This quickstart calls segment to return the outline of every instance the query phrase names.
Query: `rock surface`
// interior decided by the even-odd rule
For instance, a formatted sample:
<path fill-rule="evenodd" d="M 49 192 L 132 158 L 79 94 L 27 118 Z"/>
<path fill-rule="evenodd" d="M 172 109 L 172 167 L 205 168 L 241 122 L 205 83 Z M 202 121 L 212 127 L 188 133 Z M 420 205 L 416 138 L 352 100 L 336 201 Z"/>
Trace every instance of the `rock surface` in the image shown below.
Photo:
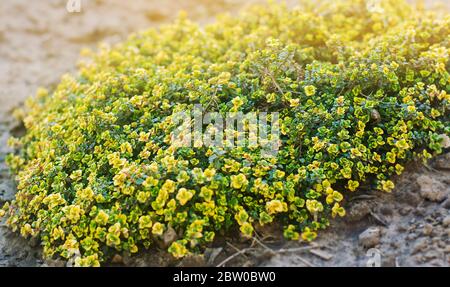
<path fill-rule="evenodd" d="M 422 175 L 417 178 L 417 182 L 420 187 L 420 193 L 423 198 L 431 201 L 438 202 L 442 202 L 447 196 L 447 191 L 444 185 L 440 182 L 427 175 Z"/>
<path fill-rule="evenodd" d="M 377 227 L 370 227 L 360 234 L 358 238 L 360 243 L 363 247 L 368 248 L 374 247 L 379 244 L 381 235 L 380 229 Z"/>

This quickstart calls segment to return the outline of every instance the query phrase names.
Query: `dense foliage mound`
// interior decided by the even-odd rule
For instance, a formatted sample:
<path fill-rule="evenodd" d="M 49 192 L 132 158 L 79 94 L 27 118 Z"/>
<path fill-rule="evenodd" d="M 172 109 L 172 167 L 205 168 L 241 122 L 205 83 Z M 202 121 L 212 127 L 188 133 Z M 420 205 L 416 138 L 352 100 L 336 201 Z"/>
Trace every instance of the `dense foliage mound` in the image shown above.
<path fill-rule="evenodd" d="M 112 48 L 104 47 L 87 62 L 81 64 L 78 76 L 65 76 L 53 92 L 42 90 L 28 104 L 27 115 L 24 119 L 27 135 L 10 141 L 17 151 L 7 159 L 12 171 L 17 174 L 18 190 L 15 200 L 5 205 L 1 212 L 10 227 L 24 236 L 40 237 L 45 256 L 74 259 L 78 266 L 96 266 L 117 252 L 135 253 L 164 241 L 173 256 L 180 258 L 191 252 L 199 252 L 218 235 L 238 230 L 245 236 L 252 237 L 255 227 L 276 222 L 283 226 L 285 238 L 306 241 L 314 240 L 317 231 L 328 226 L 330 218 L 345 215 L 343 204 L 345 195 L 362 187 L 390 192 L 395 187 L 389 176 L 401 173 L 406 163 L 416 157 L 427 159 L 441 150 L 442 135 L 449 135 L 449 79 L 450 18 L 393 0 L 372 4 L 361 1 L 332 1 L 290 9 L 277 4 L 249 9 L 238 18 L 223 16 L 215 23 L 202 28 L 181 16 L 173 25 L 133 35 L 127 41 Z M 211 112 L 280 112 L 281 147 L 275 157 L 261 156 L 261 147 L 172 147 L 170 134 L 175 126 L 172 112 L 192 109 L 194 104 L 204 104 Z"/>

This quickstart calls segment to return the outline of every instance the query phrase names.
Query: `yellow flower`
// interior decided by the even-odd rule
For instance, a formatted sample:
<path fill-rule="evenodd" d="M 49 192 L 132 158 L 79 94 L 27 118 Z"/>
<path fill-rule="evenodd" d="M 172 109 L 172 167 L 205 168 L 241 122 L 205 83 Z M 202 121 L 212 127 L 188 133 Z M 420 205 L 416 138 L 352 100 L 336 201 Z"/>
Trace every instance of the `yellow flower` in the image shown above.
<path fill-rule="evenodd" d="M 330 204 L 335 201 L 338 202 L 342 201 L 343 199 L 343 195 L 337 191 L 333 191 L 332 193 L 328 194 L 328 197 L 327 195 L 326 200 L 327 204 Z"/>
<path fill-rule="evenodd" d="M 332 209 L 332 215 L 333 219 L 336 215 L 339 215 L 341 217 L 345 216 L 346 213 L 344 208 L 339 205 L 339 203 L 335 203 Z"/>
<path fill-rule="evenodd" d="M 172 243 L 168 249 L 168 250 L 172 255 L 173 256 L 178 259 L 183 257 L 187 255 L 188 253 L 188 251 L 184 244 L 181 244 L 180 241 L 176 241 Z"/>
<path fill-rule="evenodd" d="M 392 190 L 395 186 L 393 182 L 389 180 L 383 180 L 382 182 L 381 180 L 382 190 L 387 192 L 391 192 Z"/>
<path fill-rule="evenodd" d="M 75 267 L 100 267 L 100 262 L 98 259 L 98 254 L 94 254 L 89 256 L 83 257 L 76 257 L 74 263 L 75 261 Z"/>
<path fill-rule="evenodd" d="M 185 171 L 180 171 L 177 177 L 177 181 L 180 183 L 182 183 L 187 182 L 190 178 L 189 174 Z"/>
<path fill-rule="evenodd" d="M 408 105 L 407 107 L 407 111 L 411 113 L 416 111 L 416 107 L 413 105 Z"/>
<path fill-rule="evenodd" d="M 94 195 L 94 194 L 93 190 L 89 187 L 86 188 L 78 191 L 77 192 L 77 197 L 81 199 L 82 200 L 89 200 L 93 199 Z"/>
<path fill-rule="evenodd" d="M 80 206 L 76 205 L 69 205 L 65 210 L 66 217 L 73 223 L 75 223 L 79 221 L 83 211 Z"/>
<path fill-rule="evenodd" d="M 312 96 L 315 95 L 316 91 L 316 87 L 312 85 L 308 85 L 304 87 L 305 94 L 308 96 Z"/>
<path fill-rule="evenodd" d="M 242 106 L 244 102 L 241 97 L 235 97 L 232 101 L 233 107 L 232 111 L 236 111 Z"/>
<path fill-rule="evenodd" d="M 205 201 L 209 201 L 211 200 L 214 193 L 213 190 L 210 189 L 204 186 L 201 189 L 199 196 L 203 198 L 204 198 Z"/>
<path fill-rule="evenodd" d="M 386 154 L 386 158 L 389 163 L 395 163 L 396 159 L 396 157 L 395 153 L 391 152 L 387 152 Z"/>
<path fill-rule="evenodd" d="M 165 228 L 163 224 L 159 222 L 157 222 L 153 224 L 152 230 L 152 234 L 159 236 L 161 236 L 164 232 L 164 228 Z"/>
<path fill-rule="evenodd" d="M 161 191 L 162 191 L 169 193 L 173 193 L 174 192 L 176 187 L 176 183 L 173 181 L 169 179 L 170 180 L 166 180 L 164 184 L 161 187 Z"/>
<path fill-rule="evenodd" d="M 180 188 L 176 196 L 176 198 L 180 203 L 182 206 L 186 204 L 193 196 L 194 195 L 193 192 L 190 191 L 184 188 Z"/>
<path fill-rule="evenodd" d="M 56 227 L 58 228 L 54 228 L 51 233 L 51 236 L 53 240 L 64 239 L 65 234 L 63 229 L 60 227 Z"/>
<path fill-rule="evenodd" d="M 341 171 L 340 171 L 344 178 L 350 179 L 352 175 L 352 169 L 349 167 L 343 167 L 345 168 L 341 169 Z"/>
<path fill-rule="evenodd" d="M 70 180 L 71 179 L 76 182 L 80 180 L 82 176 L 83 173 L 82 170 L 78 170 L 74 171 L 70 176 Z"/>
<path fill-rule="evenodd" d="M 280 170 L 276 170 L 275 175 L 276 178 L 280 179 L 284 178 L 285 174 L 285 172 Z"/>
<path fill-rule="evenodd" d="M 306 206 L 309 212 L 313 214 L 317 213 L 318 212 L 322 212 L 323 210 L 323 204 L 316 200 L 308 200 L 310 199 L 306 200 Z"/>
<path fill-rule="evenodd" d="M 32 229 L 30 224 L 26 223 L 27 224 L 23 225 L 20 232 L 22 236 L 26 238 L 32 233 Z"/>
<path fill-rule="evenodd" d="M 207 180 L 212 180 L 212 179 L 215 175 L 216 174 L 216 170 L 213 168 L 207 168 L 209 169 L 205 169 L 203 174 Z"/>
<path fill-rule="evenodd" d="M 395 170 L 398 175 L 399 175 L 403 172 L 404 168 L 402 165 L 398 164 L 395 165 Z"/>
<path fill-rule="evenodd" d="M 238 174 L 240 175 L 235 175 L 231 176 L 231 187 L 235 189 L 241 189 L 246 187 L 248 183 L 248 181 L 245 175 L 243 174 Z"/>
<path fill-rule="evenodd" d="M 139 219 L 139 228 L 142 229 L 151 228 L 152 226 L 152 222 L 150 216 L 146 215 L 147 216 L 141 216 Z"/>
<path fill-rule="evenodd" d="M 146 188 L 148 188 L 153 187 L 158 185 L 159 180 L 154 178 L 155 177 L 150 176 L 145 179 L 145 181 L 141 184 Z"/>
<path fill-rule="evenodd" d="M 246 223 L 249 217 L 247 212 L 241 207 L 238 212 L 234 216 L 238 224 L 240 225 L 244 224 L 245 221 Z"/>
<path fill-rule="evenodd" d="M 60 205 L 64 205 L 66 202 L 59 193 L 54 194 L 48 195 L 45 199 L 44 197 L 43 203 L 47 205 L 49 210 L 53 209 L 57 206 Z"/>
<path fill-rule="evenodd" d="M 347 186 L 350 191 L 355 191 L 359 186 L 359 182 L 357 181 L 350 180 L 349 179 L 348 184 Z"/>
<path fill-rule="evenodd" d="M 148 202 L 146 201 L 150 198 L 151 194 L 150 192 L 145 192 L 141 191 L 137 193 L 136 198 L 139 201 L 137 202 L 143 203 Z"/>
<path fill-rule="evenodd" d="M 287 205 L 286 203 L 279 200 L 272 200 L 266 203 L 266 210 L 270 216 L 271 215 L 277 213 L 285 212 L 288 210 Z"/>
<path fill-rule="evenodd" d="M 109 215 L 105 212 L 106 211 L 100 210 L 97 215 L 95 219 L 95 222 L 99 224 L 100 226 L 105 225 L 106 225 L 109 219 Z"/>
<path fill-rule="evenodd" d="M 395 145 L 398 148 L 404 150 L 409 148 L 409 145 L 405 139 L 400 139 L 402 140 L 397 141 Z"/>
<path fill-rule="evenodd" d="M 139 141 L 142 142 L 147 142 L 149 139 L 150 134 L 149 133 L 141 132 L 139 135 Z"/>
<path fill-rule="evenodd" d="M 310 241 L 314 240 L 317 236 L 317 233 L 312 231 L 311 230 L 310 228 L 306 227 L 305 228 L 301 235 L 302 239 L 309 242 Z"/>
<path fill-rule="evenodd" d="M 291 99 L 290 102 L 290 107 L 297 107 L 299 105 L 300 101 L 300 99 L 296 98 L 298 99 Z"/>
<path fill-rule="evenodd" d="M 242 234 L 246 237 L 252 237 L 253 231 L 254 231 L 253 227 L 250 223 L 246 222 L 240 226 L 240 230 Z"/>
<path fill-rule="evenodd" d="M 127 153 L 131 154 L 133 153 L 133 149 L 130 143 L 126 142 L 124 143 L 120 146 L 120 149 L 122 154 Z"/>

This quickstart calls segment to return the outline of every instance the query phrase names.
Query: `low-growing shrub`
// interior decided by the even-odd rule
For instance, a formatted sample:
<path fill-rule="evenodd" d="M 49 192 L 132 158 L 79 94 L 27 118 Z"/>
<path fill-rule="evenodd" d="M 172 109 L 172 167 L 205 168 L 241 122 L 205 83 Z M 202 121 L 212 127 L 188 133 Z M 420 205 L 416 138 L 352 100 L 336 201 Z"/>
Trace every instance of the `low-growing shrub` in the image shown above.
<path fill-rule="evenodd" d="M 202 28 L 181 16 L 174 24 L 133 35 L 126 41 L 112 48 L 104 47 L 80 66 L 78 76 L 65 76 L 54 91 L 41 90 L 28 103 L 24 122 L 27 132 L 21 139 L 10 139 L 17 152 L 8 157 L 9 166 L 17 176 L 18 190 L 15 200 L 5 205 L 0 213 L 7 216 L 7 225 L 25 237 L 39 237 L 46 257 L 73 258 L 78 266 L 97 266 L 117 252 L 135 253 L 153 246 L 170 232 L 173 238 L 166 248 L 174 257 L 180 258 L 192 252 L 199 252 L 218 235 L 239 229 L 244 236 L 252 237 L 255 227 L 276 222 L 283 226 L 286 239 L 312 241 L 320 230 L 329 225 L 330 218 L 346 215 L 343 205 L 345 195 L 361 188 L 390 192 L 395 187 L 390 176 L 402 173 L 405 164 L 414 158 L 427 159 L 440 152 L 442 135 L 449 135 L 449 79 L 450 17 L 421 9 L 399 1 L 359 1 L 316 1 L 293 10 L 278 4 L 250 8 L 238 17 L 222 16 L 214 23 Z M 229 112 L 279 112 L 280 144 L 277 156 L 262 156 L 261 146 L 216 147 L 208 146 L 173 148 L 170 135 L 175 128 L 173 112 L 192 109 L 196 103 L 223 114 Z"/>

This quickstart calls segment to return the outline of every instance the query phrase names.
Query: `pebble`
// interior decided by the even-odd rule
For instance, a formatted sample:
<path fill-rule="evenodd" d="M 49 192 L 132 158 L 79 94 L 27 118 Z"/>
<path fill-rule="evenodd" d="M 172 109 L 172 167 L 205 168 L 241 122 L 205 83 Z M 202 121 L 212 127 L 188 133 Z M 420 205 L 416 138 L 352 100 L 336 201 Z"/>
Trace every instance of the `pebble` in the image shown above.
<path fill-rule="evenodd" d="M 121 255 L 117 254 L 112 258 L 111 262 L 117 264 L 122 264 L 124 263 L 123 258 Z"/>
<path fill-rule="evenodd" d="M 450 209 L 450 197 L 449 197 L 442 203 L 442 207 L 446 209 Z"/>
<path fill-rule="evenodd" d="M 420 187 L 420 193 L 423 198 L 434 202 L 442 202 L 446 197 L 445 186 L 440 182 L 426 175 L 422 175 L 417 178 L 417 182 Z"/>
<path fill-rule="evenodd" d="M 420 197 L 417 193 L 411 192 L 406 192 L 401 195 L 401 200 L 408 204 L 412 206 L 416 206 L 421 202 L 421 198 Z"/>
<path fill-rule="evenodd" d="M 424 250 L 428 245 L 428 240 L 425 238 L 419 238 L 421 239 L 417 240 L 413 247 L 412 252 L 412 254 L 415 254 Z"/>
<path fill-rule="evenodd" d="M 403 225 L 398 225 L 397 227 L 397 231 L 401 232 L 402 233 L 407 231 L 407 228 Z"/>
<path fill-rule="evenodd" d="M 425 224 L 422 231 L 424 235 L 428 236 L 432 234 L 433 230 L 433 226 L 432 225 L 427 223 L 428 224 Z"/>
<path fill-rule="evenodd" d="M 177 239 L 177 234 L 175 230 L 171 227 L 169 227 L 165 233 L 163 235 L 163 244 L 166 248 L 173 242 Z"/>
<path fill-rule="evenodd" d="M 427 252 L 426 252 L 424 256 L 427 260 L 434 259 L 439 257 L 439 252 L 435 250 L 431 250 Z"/>
<path fill-rule="evenodd" d="M 445 217 L 442 222 L 443 226 L 446 227 L 450 226 L 450 215 L 449 215 Z"/>
<path fill-rule="evenodd" d="M 361 245 L 367 248 L 370 248 L 375 246 L 379 244 L 381 235 L 380 229 L 377 227 L 371 227 L 362 232 L 359 236 L 359 241 Z"/>
<path fill-rule="evenodd" d="M 404 207 L 400 209 L 399 212 L 402 216 L 404 216 L 410 213 L 412 209 L 411 207 Z"/>
<path fill-rule="evenodd" d="M 445 134 L 441 134 L 440 136 L 442 139 L 441 145 L 445 150 L 445 148 L 449 148 L 450 146 L 450 140 L 449 136 Z"/>
<path fill-rule="evenodd" d="M 370 207 L 368 203 L 366 202 L 358 202 L 353 205 L 350 208 L 347 214 L 346 219 L 348 222 L 356 222 L 361 220 L 369 214 L 370 214 Z"/>
<path fill-rule="evenodd" d="M 436 159 L 435 164 L 434 162 L 434 167 L 438 169 L 446 169 L 444 170 L 450 169 L 450 153 L 446 153 L 446 154 Z"/>
<path fill-rule="evenodd" d="M 419 207 L 415 209 L 414 214 L 417 216 L 424 216 L 426 213 L 426 209 L 422 207 Z"/>

